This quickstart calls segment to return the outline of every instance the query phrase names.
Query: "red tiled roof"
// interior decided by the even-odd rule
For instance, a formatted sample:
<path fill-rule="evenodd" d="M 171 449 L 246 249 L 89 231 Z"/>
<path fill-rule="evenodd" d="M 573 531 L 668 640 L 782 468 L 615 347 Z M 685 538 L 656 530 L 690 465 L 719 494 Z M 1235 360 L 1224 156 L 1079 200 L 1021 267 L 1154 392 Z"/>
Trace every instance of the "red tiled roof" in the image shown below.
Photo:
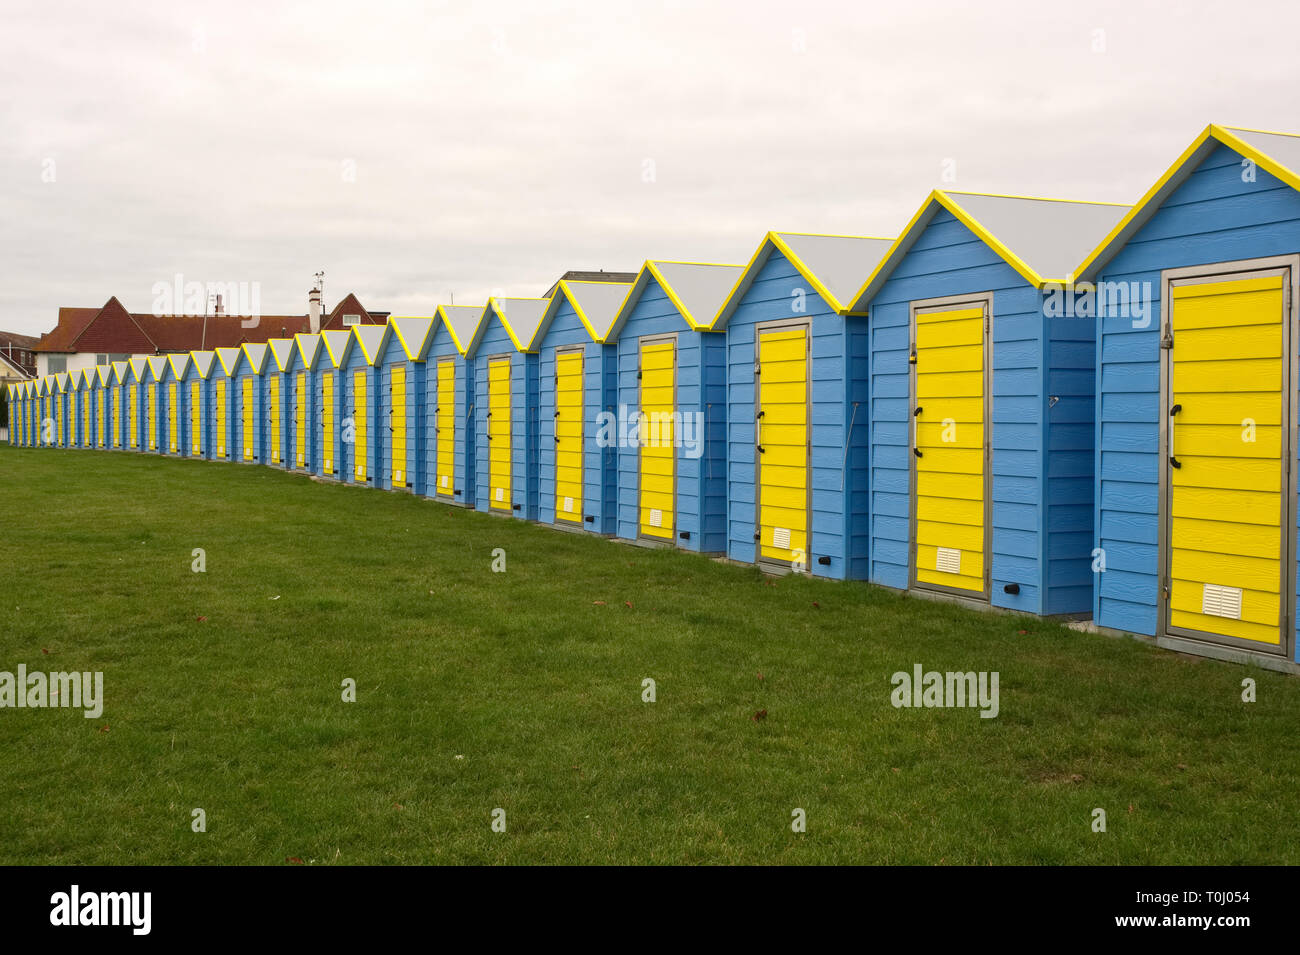
<path fill-rule="evenodd" d="M 308 315 L 262 315 L 249 327 L 244 327 L 245 318 L 236 315 L 204 316 L 167 315 L 159 316 L 148 313 L 129 313 L 114 296 L 101 308 L 60 308 L 58 325 L 31 347 L 34 352 L 80 352 L 146 354 L 158 352 L 182 352 L 220 347 L 236 347 L 244 343 L 262 343 L 272 338 L 287 337 L 311 331 Z M 322 322 L 322 328 L 343 328 L 343 315 L 360 314 L 362 324 L 385 324 L 388 312 L 369 313 L 350 292 Z"/>

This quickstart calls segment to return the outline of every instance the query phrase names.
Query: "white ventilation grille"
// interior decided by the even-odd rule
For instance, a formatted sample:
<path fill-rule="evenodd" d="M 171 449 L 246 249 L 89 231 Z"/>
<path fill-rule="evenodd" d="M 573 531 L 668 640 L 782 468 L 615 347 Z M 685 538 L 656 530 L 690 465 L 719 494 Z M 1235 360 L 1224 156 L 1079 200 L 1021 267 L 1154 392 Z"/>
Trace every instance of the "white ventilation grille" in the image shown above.
<path fill-rule="evenodd" d="M 565 497 L 563 500 L 563 508 L 566 513 L 571 513 L 573 510 L 573 497 Z"/>
<path fill-rule="evenodd" d="M 649 512 L 648 523 L 651 527 L 660 528 L 662 527 L 662 511 L 659 509 L 651 509 Z"/>
<path fill-rule="evenodd" d="M 1208 615 L 1237 620 L 1241 620 L 1241 612 L 1242 590 L 1238 588 L 1209 584 L 1205 584 L 1203 590 L 1202 613 Z"/>
<path fill-rule="evenodd" d="M 960 574 L 961 560 L 961 549 L 938 547 L 936 551 L 936 571 L 952 574 Z"/>
<path fill-rule="evenodd" d="M 448 488 L 448 481 L 449 479 L 447 475 L 443 475 L 440 479 L 440 487 L 444 489 Z"/>
<path fill-rule="evenodd" d="M 790 529 L 779 527 L 773 528 L 772 546 L 777 549 L 790 550 Z"/>
<path fill-rule="evenodd" d="M 497 502 L 504 502 L 504 489 L 501 487 L 497 487 L 495 491 L 495 498 Z"/>
<path fill-rule="evenodd" d="M 403 472 L 400 470 L 396 470 L 394 476 L 396 481 L 403 481 Z"/>

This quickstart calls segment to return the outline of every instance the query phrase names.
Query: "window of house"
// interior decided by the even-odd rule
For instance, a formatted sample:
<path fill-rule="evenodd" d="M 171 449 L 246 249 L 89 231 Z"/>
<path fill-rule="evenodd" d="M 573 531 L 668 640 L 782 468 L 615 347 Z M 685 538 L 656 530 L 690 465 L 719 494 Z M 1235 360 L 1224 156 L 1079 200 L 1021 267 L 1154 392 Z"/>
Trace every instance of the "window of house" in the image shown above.
<path fill-rule="evenodd" d="M 96 354 L 96 365 L 105 365 L 109 363 L 109 356 L 106 354 Z"/>
<path fill-rule="evenodd" d="M 57 374 L 66 372 L 67 368 L 67 360 L 66 356 L 55 356 L 51 355 L 47 360 L 47 374 Z"/>
<path fill-rule="evenodd" d="M 360 325 L 360 316 L 355 314 L 345 314 L 343 317 L 343 325 L 346 327 Z"/>

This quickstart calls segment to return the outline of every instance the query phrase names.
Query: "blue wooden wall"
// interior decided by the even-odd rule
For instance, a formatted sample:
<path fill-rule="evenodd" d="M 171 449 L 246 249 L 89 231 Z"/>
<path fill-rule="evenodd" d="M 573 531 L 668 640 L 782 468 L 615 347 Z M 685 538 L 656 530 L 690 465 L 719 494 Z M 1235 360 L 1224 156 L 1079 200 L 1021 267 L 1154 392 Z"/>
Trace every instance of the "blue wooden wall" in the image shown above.
<path fill-rule="evenodd" d="M 867 378 L 850 376 L 851 369 L 865 370 L 868 342 L 865 319 L 838 316 L 784 255 L 773 250 L 727 322 L 727 460 L 730 509 L 727 524 L 727 555 L 736 560 L 754 563 L 756 556 L 754 433 L 755 407 L 755 324 L 800 318 L 811 320 L 811 469 L 810 484 L 812 515 L 808 560 L 811 574 L 838 579 L 863 578 L 867 572 L 868 513 L 865 506 L 867 491 Z M 831 560 L 827 566 L 817 562 L 823 555 Z"/>
<path fill-rule="evenodd" d="M 640 339 L 645 336 L 677 334 L 676 407 L 684 415 L 702 415 L 701 455 L 693 458 L 684 445 L 676 450 L 675 546 L 705 554 L 726 552 L 726 339 L 723 333 L 693 331 L 659 283 L 651 277 L 624 323 L 615 346 L 617 350 L 617 401 L 630 418 L 639 412 Z M 640 447 L 619 447 L 617 457 L 617 537 L 636 540 L 640 532 Z"/>
<path fill-rule="evenodd" d="M 616 446 L 601 447 L 597 440 L 600 413 L 616 411 L 616 347 L 594 342 L 566 297 L 560 304 L 539 346 L 538 457 L 538 521 L 555 525 L 556 465 L 555 460 L 556 350 L 580 345 L 584 351 L 583 518 L 580 528 L 594 533 L 608 535 L 615 533 L 616 485 Z"/>
<path fill-rule="evenodd" d="M 1087 318 L 1051 319 L 1044 318 L 1044 296 L 945 209 L 937 213 L 870 305 L 872 341 L 871 363 L 872 491 L 871 580 L 900 589 L 908 587 L 910 552 L 909 304 L 917 300 L 992 292 L 992 483 L 992 604 L 1037 613 L 1081 613 L 1089 610 L 1090 550 L 1085 541 L 1091 507 L 1092 382 L 1090 349 L 1096 325 Z M 1019 584 L 1019 594 L 1004 593 L 1006 584 Z"/>
<path fill-rule="evenodd" d="M 1255 182 L 1243 181 L 1242 156 L 1224 145 L 1213 151 L 1101 271 L 1099 281 L 1147 283 L 1151 298 L 1146 327 L 1135 327 L 1134 317 L 1107 316 L 1102 319 L 1095 357 L 1101 374 L 1096 405 L 1097 422 L 1096 539 L 1105 554 L 1106 572 L 1097 574 L 1093 612 L 1099 625 L 1147 635 L 1156 633 L 1159 596 L 1158 576 L 1160 325 L 1161 270 L 1289 254 L 1300 252 L 1300 195 L 1260 167 L 1255 169 Z"/>

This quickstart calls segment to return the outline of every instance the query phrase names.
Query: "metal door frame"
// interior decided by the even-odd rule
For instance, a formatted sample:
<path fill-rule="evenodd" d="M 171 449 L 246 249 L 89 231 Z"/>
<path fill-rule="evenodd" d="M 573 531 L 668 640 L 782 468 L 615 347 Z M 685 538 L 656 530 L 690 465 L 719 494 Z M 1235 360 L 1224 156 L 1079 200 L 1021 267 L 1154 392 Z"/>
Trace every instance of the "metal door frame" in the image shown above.
<path fill-rule="evenodd" d="M 1171 574 L 1172 522 L 1170 512 L 1172 492 L 1168 445 L 1168 412 L 1172 399 L 1172 350 L 1161 346 L 1159 361 L 1160 368 L 1158 520 L 1157 638 L 1204 643 L 1293 659 L 1295 641 L 1297 477 L 1295 465 L 1298 373 L 1296 339 L 1297 283 L 1300 279 L 1300 255 L 1284 255 L 1169 269 L 1161 271 L 1160 334 L 1162 342 L 1172 334 L 1172 293 L 1173 287 L 1262 277 L 1283 274 L 1283 310 L 1282 417 L 1280 466 L 1284 469 L 1279 574 L 1279 641 L 1276 646 L 1242 638 L 1172 627 L 1171 623 Z"/>
<path fill-rule="evenodd" d="M 915 353 L 917 334 L 917 317 L 919 313 L 953 311 L 963 307 L 981 307 L 985 310 L 982 340 L 983 364 L 982 383 L 983 447 L 983 538 L 982 545 L 983 567 L 983 590 L 979 593 L 945 585 L 920 582 L 918 578 L 918 493 L 918 473 L 916 449 L 917 362 L 909 358 L 908 444 L 909 472 L 909 588 L 951 595 L 974 601 L 991 603 L 992 537 L 992 360 L 993 342 L 991 330 L 994 312 L 994 292 L 987 292 L 916 300 L 909 303 L 909 357 Z"/>
<path fill-rule="evenodd" d="M 678 529 L 678 483 L 679 473 L 676 442 L 678 435 L 674 433 L 672 491 L 673 523 L 667 538 L 650 536 L 642 533 L 641 524 L 641 497 L 642 451 L 644 446 L 640 444 L 640 432 L 638 428 L 638 446 L 636 476 L 636 490 L 637 496 L 636 539 L 661 544 L 676 545 Z M 642 357 L 644 346 L 667 343 L 673 344 L 672 361 L 672 411 L 678 411 L 678 363 L 679 349 L 678 345 L 679 333 L 672 332 L 642 336 L 637 339 L 638 374 L 637 379 L 637 409 L 639 414 L 644 414 L 643 393 L 643 374 Z"/>
<path fill-rule="evenodd" d="M 754 324 L 754 466 L 754 493 L 755 563 L 761 566 L 765 565 L 793 571 L 799 561 L 785 561 L 763 556 L 761 535 L 762 467 L 759 439 L 760 434 L 759 415 L 762 410 L 761 395 L 761 335 L 766 332 L 803 328 L 805 332 L 805 401 L 806 413 L 805 451 L 806 498 L 805 507 L 805 545 L 802 572 L 811 573 L 811 557 L 813 549 L 813 487 L 811 459 L 813 419 L 812 396 L 812 318 L 782 319 Z"/>

